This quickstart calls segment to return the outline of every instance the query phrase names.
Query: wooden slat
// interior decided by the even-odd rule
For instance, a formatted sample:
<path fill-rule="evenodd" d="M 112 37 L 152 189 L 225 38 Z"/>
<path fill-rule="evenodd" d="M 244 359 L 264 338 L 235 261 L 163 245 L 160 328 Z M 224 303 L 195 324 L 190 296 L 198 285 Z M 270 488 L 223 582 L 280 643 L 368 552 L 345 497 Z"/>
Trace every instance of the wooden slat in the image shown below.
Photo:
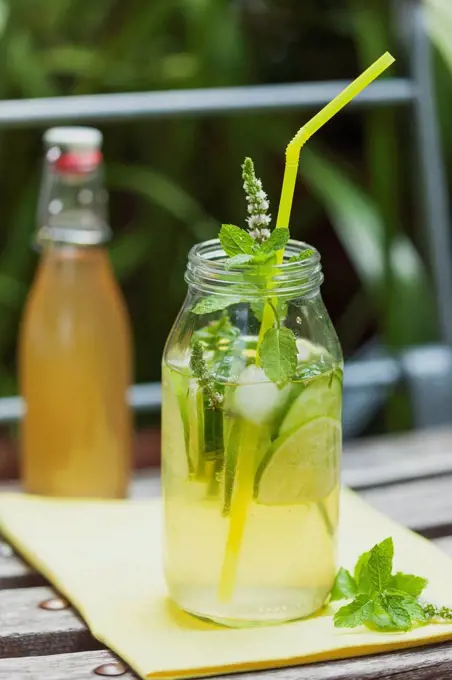
<path fill-rule="evenodd" d="M 78 615 L 70 608 L 57 611 L 45 610 L 39 607 L 40 603 L 51 598 L 55 597 L 55 592 L 47 587 L 36 587 L 1 591 L 0 596 L 0 658 L 61 653 L 99 649 L 101 645 L 92 636 Z"/>
<path fill-rule="evenodd" d="M 343 480 L 345 484 L 357 489 L 446 474 L 452 474 L 452 428 L 438 429 L 392 436 L 382 436 L 347 444 L 344 448 L 343 465 Z"/>
<path fill-rule="evenodd" d="M 61 654 L 9 659 L 0 659 L 0 680 L 90 680 L 101 680 L 101 676 L 94 674 L 94 669 L 106 663 L 113 663 L 117 660 L 111 653 L 105 650 L 93 651 L 68 654 Z M 130 671 L 120 676 L 120 680 L 136 680 L 136 675 Z"/>
<path fill-rule="evenodd" d="M 452 474 L 446 476 L 430 477 L 407 482 L 398 483 L 361 489 L 359 494 L 380 511 L 399 522 L 430 537 L 452 534 Z M 136 478 L 133 488 L 133 498 L 155 497 L 160 494 L 160 485 L 159 470 L 154 470 Z"/>
<path fill-rule="evenodd" d="M 433 543 L 451 557 L 452 557 L 452 536 L 448 536 L 441 538 L 435 539 L 434 538 Z"/>
<path fill-rule="evenodd" d="M 452 474 L 452 428 L 447 428 L 392 436 L 382 436 L 347 444 L 344 448 L 343 467 L 343 480 L 346 485 L 358 489 L 363 489 L 400 482 Z M 160 492 L 160 468 L 152 468 L 136 475 L 131 488 L 131 496 L 135 498 L 156 497 Z M 0 486 L 0 490 L 15 491 L 19 490 L 18 482 L 3 482 Z"/>
<path fill-rule="evenodd" d="M 255 672 L 240 676 L 245 680 L 387 680 L 391 678 L 398 680 L 450 680 L 452 671 L 452 644 L 444 644 L 428 647 L 403 650 L 396 653 L 388 653 L 347 660 L 342 660 L 289 668 L 275 671 Z M 226 675 L 224 680 L 237 680 L 237 675 Z"/>
<path fill-rule="evenodd" d="M 364 490 L 360 492 L 361 496 L 374 507 L 398 522 L 429 537 L 438 537 L 452 534 L 452 475 L 448 475 L 431 479 L 427 479 Z"/>
<path fill-rule="evenodd" d="M 383 436 L 348 444 L 344 447 L 343 466 L 343 483 L 358 490 L 415 480 L 438 477 L 448 474 L 452 475 L 452 429 L 445 429 L 391 436 Z M 132 496 L 136 498 L 157 497 L 160 493 L 160 472 L 157 467 L 136 476 L 132 486 Z"/>
<path fill-rule="evenodd" d="M 221 676 L 226 680 L 303 680 L 385 680 L 393 678 L 397 680 L 449 680 L 452 676 L 452 644 L 446 644 L 402 650 L 395 654 L 389 653 L 347 660 L 341 660 L 261 672 L 254 672 Z M 94 669 L 103 664 L 117 662 L 116 657 L 106 650 L 79 653 L 0 660 L 0 680 L 76 680 L 87 680 L 98 676 L 93 673 Z M 129 671 L 119 677 L 125 680 L 136 680 L 136 675 Z"/>
<path fill-rule="evenodd" d="M 0 542 L 0 590 L 25 587 L 36 586 L 45 584 L 45 579 L 39 574 L 28 566 L 18 557 L 14 553 L 12 549 L 8 544 Z"/>
<path fill-rule="evenodd" d="M 452 534 L 452 429 L 391 438 L 385 437 L 349 446 L 344 455 L 344 482 L 362 490 L 363 497 L 378 509 L 400 522 L 431 536 Z M 89 651 L 99 647 L 77 615 L 72 610 L 46 611 L 38 607 L 39 602 L 54 596 L 49 588 L 35 587 L 0 592 L 0 657 L 18 657 L 0 659 L 0 680 L 35 680 L 85 680 L 92 675 L 93 668 L 114 658 L 107 652 Z M 329 680 L 393 678 L 400 680 L 443 680 L 452 678 L 452 645 L 411 650 L 393 655 L 384 655 L 270 672 L 247 674 L 246 679 L 264 680 L 266 676 L 276 680 Z M 0 588 L 29 585 L 28 579 L 39 578 L 6 548 L 0 546 Z M 133 486 L 133 498 L 158 496 L 160 492 L 159 471 L 154 470 L 139 476 Z M 452 536 L 436 539 L 435 543 L 452 555 Z M 121 677 L 131 680 L 134 676 L 129 673 Z"/>

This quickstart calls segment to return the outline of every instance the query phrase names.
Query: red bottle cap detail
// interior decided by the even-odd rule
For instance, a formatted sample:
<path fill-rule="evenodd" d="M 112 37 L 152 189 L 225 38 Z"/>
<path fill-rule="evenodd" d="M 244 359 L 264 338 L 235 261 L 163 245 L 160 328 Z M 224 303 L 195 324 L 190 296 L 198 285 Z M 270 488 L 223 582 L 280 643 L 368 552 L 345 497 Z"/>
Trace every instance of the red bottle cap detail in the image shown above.
<path fill-rule="evenodd" d="M 55 168 L 61 173 L 84 174 L 93 171 L 99 166 L 102 161 L 102 154 L 100 150 L 96 149 L 94 150 L 82 150 L 63 152 L 55 159 L 51 161 Z"/>

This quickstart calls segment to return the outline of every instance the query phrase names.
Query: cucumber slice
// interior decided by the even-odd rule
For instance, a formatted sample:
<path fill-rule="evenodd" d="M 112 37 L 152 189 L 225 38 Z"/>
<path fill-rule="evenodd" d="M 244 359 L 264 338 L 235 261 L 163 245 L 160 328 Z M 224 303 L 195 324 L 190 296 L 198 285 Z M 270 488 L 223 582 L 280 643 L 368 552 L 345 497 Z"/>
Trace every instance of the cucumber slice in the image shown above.
<path fill-rule="evenodd" d="M 163 461 L 164 467 L 171 471 L 172 476 L 183 479 L 189 476 L 191 469 L 187 455 L 186 438 L 186 429 L 180 403 L 177 392 L 177 382 L 180 376 L 168 368 L 164 366 L 162 377 L 164 398 L 162 406 L 162 443 Z"/>
<path fill-rule="evenodd" d="M 177 400 L 178 408 L 183 425 L 185 449 L 189 467 L 189 472 L 192 473 L 193 469 L 190 458 L 188 453 L 189 449 L 189 433 L 190 427 L 189 423 L 188 402 L 189 380 L 189 375 L 175 371 L 169 371 L 169 378 L 171 382 L 171 388 Z"/>
<path fill-rule="evenodd" d="M 188 450 L 190 465 L 197 479 L 202 480 L 210 479 L 213 471 L 219 466 L 206 465 L 208 463 L 222 459 L 224 446 L 223 441 L 223 409 L 212 409 L 207 398 L 195 379 L 190 379 L 188 393 L 188 408 L 189 434 Z"/>

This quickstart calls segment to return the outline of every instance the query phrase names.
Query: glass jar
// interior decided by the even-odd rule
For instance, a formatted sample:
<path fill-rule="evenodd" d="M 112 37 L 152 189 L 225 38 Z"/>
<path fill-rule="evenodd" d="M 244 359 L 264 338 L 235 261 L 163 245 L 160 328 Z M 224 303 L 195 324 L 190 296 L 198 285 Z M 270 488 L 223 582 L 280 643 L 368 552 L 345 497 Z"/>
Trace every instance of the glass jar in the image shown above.
<path fill-rule="evenodd" d="M 170 596 L 184 611 L 230 626 L 258 625 L 304 618 L 323 606 L 335 578 L 335 539 L 338 520 L 341 444 L 342 364 L 341 347 L 319 292 L 323 279 L 319 253 L 303 242 L 288 241 L 283 264 L 229 268 L 218 240 L 212 240 L 193 247 L 189 255 L 186 277 L 189 292 L 168 338 L 163 357 L 162 456 L 165 514 L 165 570 Z M 303 253 L 304 259 L 288 262 Z"/>

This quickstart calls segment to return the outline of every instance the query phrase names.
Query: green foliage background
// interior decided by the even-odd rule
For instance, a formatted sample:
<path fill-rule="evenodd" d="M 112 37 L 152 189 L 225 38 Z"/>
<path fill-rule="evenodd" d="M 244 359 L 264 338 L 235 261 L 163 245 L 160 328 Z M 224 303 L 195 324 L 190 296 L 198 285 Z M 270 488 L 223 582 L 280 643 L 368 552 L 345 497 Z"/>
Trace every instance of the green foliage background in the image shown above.
<path fill-rule="evenodd" d="M 0 95 L 2 99 L 334 79 L 349 79 L 389 47 L 399 59 L 391 75 L 406 73 L 407 61 L 395 42 L 390 5 L 384 0 L 117 0 L 0 0 Z M 115 234 L 110 254 L 127 298 L 135 332 L 137 381 L 159 379 L 161 348 L 186 291 L 183 275 L 188 248 L 196 241 L 216 235 L 220 221 L 240 223 L 245 214 L 239 168 L 245 154 L 253 157 L 276 211 L 282 176 L 285 145 L 308 115 L 303 111 L 156 120 L 103 125 L 112 224 Z M 410 111 L 381 109 L 370 112 L 347 112 L 331 123 L 303 152 L 292 227 L 293 236 L 315 243 L 323 252 L 326 275 L 324 294 L 347 354 L 375 331 L 393 347 L 436 338 L 430 279 L 424 255 L 425 224 L 415 222 L 413 158 Z M 0 172 L 2 191 L 2 219 L 0 233 L 0 395 L 16 392 L 15 356 L 18 323 L 37 257 L 30 247 L 40 175 L 42 129 L 0 130 Z M 430 30 L 437 49 L 438 102 L 449 161 L 452 142 L 452 51 L 451 47 L 452 9 L 448 0 L 429 0 Z"/>

